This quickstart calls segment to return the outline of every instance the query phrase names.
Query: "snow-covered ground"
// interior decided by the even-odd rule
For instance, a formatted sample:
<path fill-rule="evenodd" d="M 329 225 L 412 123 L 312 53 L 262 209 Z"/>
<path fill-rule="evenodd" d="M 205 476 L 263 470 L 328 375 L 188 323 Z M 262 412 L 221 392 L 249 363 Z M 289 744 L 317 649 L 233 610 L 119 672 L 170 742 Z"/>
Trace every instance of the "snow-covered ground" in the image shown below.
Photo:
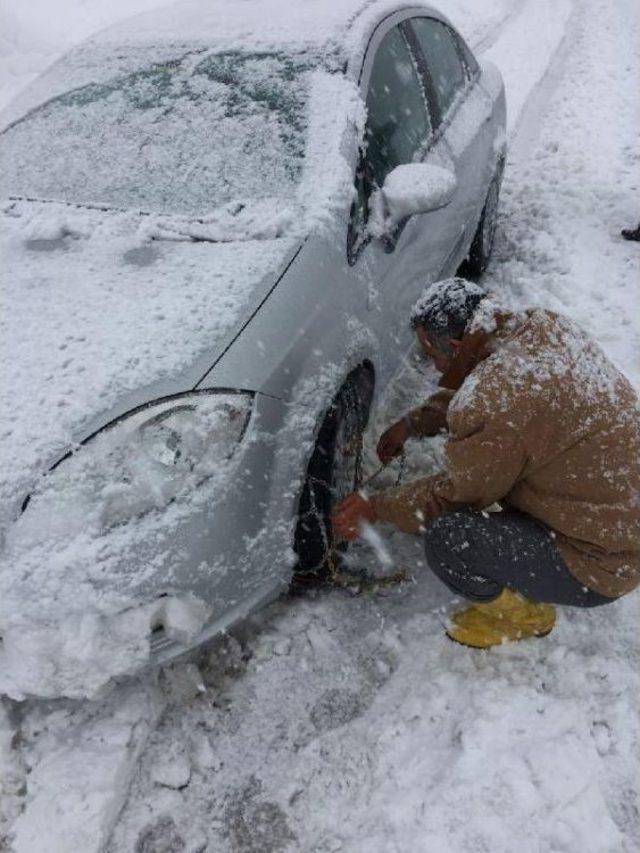
<path fill-rule="evenodd" d="M 412 574 L 412 582 L 360 596 L 332 590 L 278 602 L 208 650 L 198 662 L 180 663 L 115 689 L 102 702 L 0 704 L 0 848 L 26 853 L 213 851 L 345 851 L 349 853 L 462 853 L 467 851 L 629 853 L 640 848 L 637 771 L 640 673 L 637 594 L 592 613 L 564 609 L 551 637 L 481 653 L 447 642 L 441 625 L 452 598 L 424 567 L 419 542 L 397 534 L 388 543 L 395 560 Z M 487 283 L 513 304 L 541 303 L 571 314 L 598 339 L 615 363 L 640 387 L 640 334 L 638 326 L 638 248 L 619 239 L 619 229 L 638 220 L 640 105 L 638 101 L 640 13 L 635 0 L 443 0 L 439 4 L 478 48 L 503 69 L 510 108 L 510 156 L 503 190 L 501 229 Z M 4 102 L 69 43 L 124 13 L 151 7 L 154 2 L 105 3 L 56 0 L 57 17 L 42 0 L 19 14 L 3 2 L 3 15 L 10 25 L 1 67 Z M 396 384 L 372 424 L 370 440 L 400 406 L 411 407 L 420 396 L 421 377 L 408 372 Z M 409 471 L 434 465 L 434 452 L 428 444 L 411 448 Z M 377 556 L 361 544 L 356 558 L 372 566 Z"/>

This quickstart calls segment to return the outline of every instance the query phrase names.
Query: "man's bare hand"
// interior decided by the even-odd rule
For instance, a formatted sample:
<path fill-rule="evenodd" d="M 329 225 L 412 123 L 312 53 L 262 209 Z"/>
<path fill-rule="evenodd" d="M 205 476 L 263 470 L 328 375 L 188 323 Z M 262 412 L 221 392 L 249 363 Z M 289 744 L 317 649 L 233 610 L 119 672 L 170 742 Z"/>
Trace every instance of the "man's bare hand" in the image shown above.
<path fill-rule="evenodd" d="M 409 437 L 408 427 L 403 419 L 393 425 L 384 432 L 380 438 L 376 449 L 380 462 L 384 465 L 388 464 L 393 458 L 402 452 L 405 443 Z"/>
<path fill-rule="evenodd" d="M 352 541 L 359 536 L 362 522 L 374 523 L 377 519 L 376 513 L 371 503 L 359 493 L 353 493 L 345 498 L 336 508 L 331 519 L 335 538 L 340 541 Z"/>

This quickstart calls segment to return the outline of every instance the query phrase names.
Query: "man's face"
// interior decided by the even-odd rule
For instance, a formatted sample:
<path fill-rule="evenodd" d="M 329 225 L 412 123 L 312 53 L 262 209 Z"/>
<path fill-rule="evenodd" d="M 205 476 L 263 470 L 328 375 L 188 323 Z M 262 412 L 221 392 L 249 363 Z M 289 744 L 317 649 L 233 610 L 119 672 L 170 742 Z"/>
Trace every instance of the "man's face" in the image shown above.
<path fill-rule="evenodd" d="M 427 358 L 432 360 L 437 371 L 442 374 L 446 373 L 450 366 L 460 342 L 454 339 L 446 340 L 446 350 L 440 341 L 438 346 L 435 342 L 421 326 L 416 326 L 416 334 L 422 351 Z"/>

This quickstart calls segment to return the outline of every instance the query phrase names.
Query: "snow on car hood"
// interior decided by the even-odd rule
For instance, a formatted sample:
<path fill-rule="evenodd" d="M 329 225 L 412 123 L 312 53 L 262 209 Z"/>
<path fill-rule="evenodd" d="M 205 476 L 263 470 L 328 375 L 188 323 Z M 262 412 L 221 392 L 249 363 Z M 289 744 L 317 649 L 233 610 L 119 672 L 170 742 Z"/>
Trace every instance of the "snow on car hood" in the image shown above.
<path fill-rule="evenodd" d="M 296 242 L 288 239 L 254 239 L 232 242 L 189 242 L 190 226 L 123 213 L 107 213 L 53 204 L 18 203 L 6 205 L 2 219 L 2 309 L 0 323 L 2 370 L 0 419 L 4 462 L 0 482 L 1 519 L 4 528 L 33 482 L 77 438 L 84 427 L 110 411 L 124 396 L 187 370 L 200 355 L 213 357 L 262 291 L 260 285 L 270 285 Z M 195 233 L 199 240 L 220 239 L 220 228 L 211 223 L 197 226 Z"/>

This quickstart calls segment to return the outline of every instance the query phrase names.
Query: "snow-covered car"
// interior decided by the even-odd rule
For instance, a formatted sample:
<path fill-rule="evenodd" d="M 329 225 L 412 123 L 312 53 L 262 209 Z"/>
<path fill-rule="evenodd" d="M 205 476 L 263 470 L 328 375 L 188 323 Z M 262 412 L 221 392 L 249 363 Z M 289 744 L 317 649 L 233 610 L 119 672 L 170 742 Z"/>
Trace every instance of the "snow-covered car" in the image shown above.
<path fill-rule="evenodd" d="M 5 114 L 1 133 L 3 250 L 2 291 L 2 562 L 0 577 L 0 693 L 89 696 L 113 677 L 193 648 L 287 588 L 294 572 L 321 572 L 333 545 L 328 515 L 334 498 L 354 487 L 359 443 L 372 401 L 396 371 L 412 343 L 407 311 L 425 284 L 453 274 L 464 261 L 471 272 L 481 273 L 491 253 L 505 149 L 505 98 L 500 74 L 491 64 L 480 65 L 446 18 L 422 3 L 310 0 L 190 0 L 128 20 L 75 49 L 46 72 Z"/>

